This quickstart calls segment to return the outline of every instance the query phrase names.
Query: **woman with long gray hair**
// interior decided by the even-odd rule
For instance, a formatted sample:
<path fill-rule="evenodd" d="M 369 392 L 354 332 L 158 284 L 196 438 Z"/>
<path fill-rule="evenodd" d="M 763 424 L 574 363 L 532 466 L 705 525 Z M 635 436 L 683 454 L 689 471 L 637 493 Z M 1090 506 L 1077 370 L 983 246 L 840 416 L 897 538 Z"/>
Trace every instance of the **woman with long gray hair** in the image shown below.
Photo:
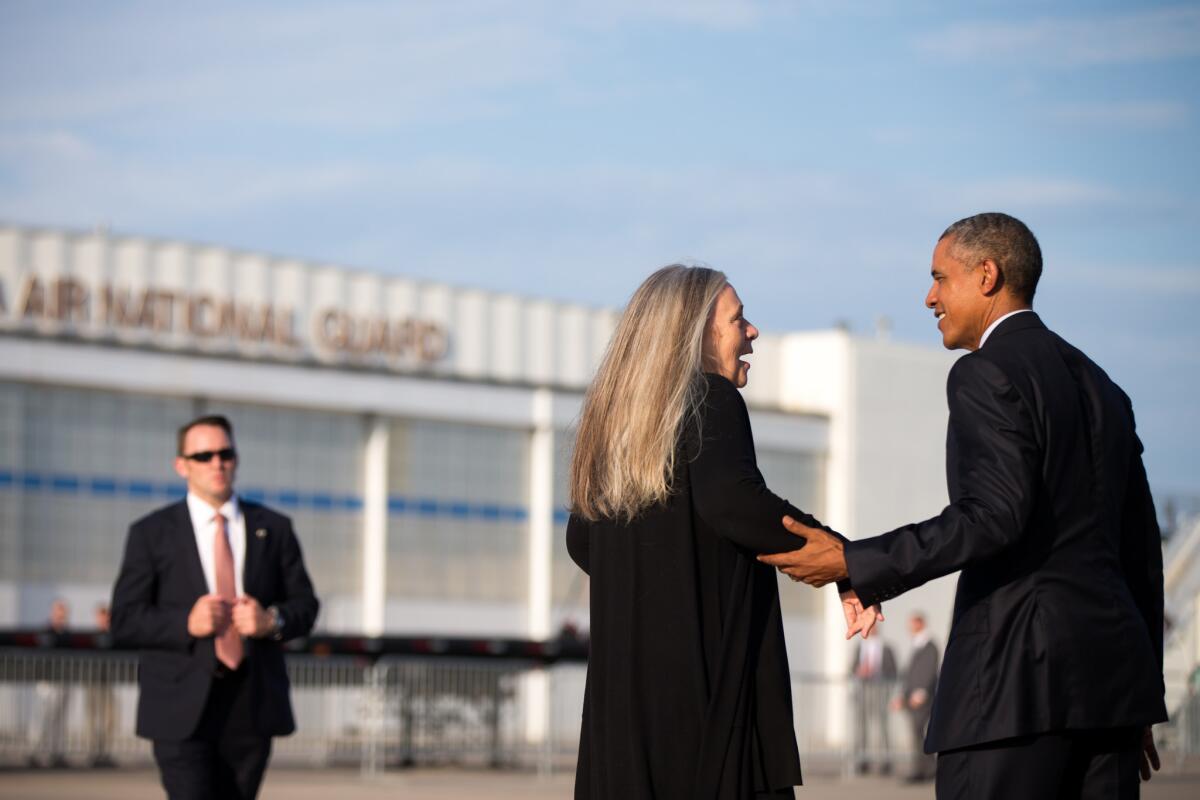
<path fill-rule="evenodd" d="M 738 389 L 746 384 L 756 328 L 745 318 L 740 298 L 721 271 L 673 264 L 652 274 L 631 297 L 585 399 L 570 472 L 571 515 L 566 536 L 571 558 L 590 576 L 591 646 L 575 790 L 575 798 L 647 798 L 666 799 L 791 797 L 802 776 L 793 728 L 789 675 L 775 571 L 755 560 L 755 555 L 795 550 L 799 541 L 780 524 L 785 514 L 817 526 L 814 520 L 768 490 L 757 467 L 748 413 Z"/>

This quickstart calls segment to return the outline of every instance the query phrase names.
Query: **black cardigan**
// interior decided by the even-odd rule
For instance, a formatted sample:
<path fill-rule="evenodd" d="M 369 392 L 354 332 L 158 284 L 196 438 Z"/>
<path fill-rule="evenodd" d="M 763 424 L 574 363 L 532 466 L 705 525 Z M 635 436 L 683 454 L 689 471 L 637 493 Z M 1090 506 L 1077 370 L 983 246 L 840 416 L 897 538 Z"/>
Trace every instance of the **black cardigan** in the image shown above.
<path fill-rule="evenodd" d="M 748 798 L 760 795 L 791 797 L 802 777 L 793 726 L 790 684 L 775 570 L 754 560 L 757 554 L 795 550 L 803 542 L 781 527 L 785 513 L 814 525 L 818 523 L 769 491 L 757 467 L 748 413 L 740 393 L 727 379 L 709 374 L 699 437 L 693 427 L 683 435 L 671 496 L 665 504 L 646 511 L 629 524 L 590 522 L 572 514 L 566 531 L 570 556 L 591 578 L 591 645 L 575 791 L 576 798 L 680 798 Z"/>

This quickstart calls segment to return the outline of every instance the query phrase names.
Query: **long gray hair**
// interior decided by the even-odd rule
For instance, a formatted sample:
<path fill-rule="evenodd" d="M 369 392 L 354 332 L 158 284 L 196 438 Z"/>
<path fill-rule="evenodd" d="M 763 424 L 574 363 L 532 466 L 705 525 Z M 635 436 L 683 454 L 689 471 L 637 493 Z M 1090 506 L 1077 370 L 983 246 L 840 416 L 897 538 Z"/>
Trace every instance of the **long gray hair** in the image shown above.
<path fill-rule="evenodd" d="M 570 499 L 572 510 L 591 521 L 607 518 L 628 522 L 644 509 L 667 500 L 676 463 L 676 445 L 683 426 L 697 420 L 705 388 L 702 373 L 703 338 L 720 291 L 727 285 L 726 276 L 718 270 L 676 264 L 661 268 L 644 281 L 629 301 L 585 398 L 570 471 Z"/>

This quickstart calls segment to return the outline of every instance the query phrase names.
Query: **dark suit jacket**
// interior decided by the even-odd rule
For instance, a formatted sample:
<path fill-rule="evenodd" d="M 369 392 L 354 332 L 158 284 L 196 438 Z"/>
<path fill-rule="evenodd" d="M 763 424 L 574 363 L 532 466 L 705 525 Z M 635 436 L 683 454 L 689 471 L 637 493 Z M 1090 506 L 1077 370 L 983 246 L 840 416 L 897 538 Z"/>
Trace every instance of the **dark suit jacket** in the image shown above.
<path fill-rule="evenodd" d="M 848 543 L 845 551 L 850 578 L 864 604 L 885 600 L 938 577 L 961 569 L 951 629 L 925 747 L 932 752 L 1052 730 L 1144 725 L 1166 720 L 1162 671 L 1163 601 L 1161 542 L 1129 399 L 1091 359 L 1047 329 L 1034 312 L 1026 312 L 1001 322 L 982 348 L 957 360 L 948 378 L 949 422 L 947 468 L 951 504 L 938 517 L 873 538 Z"/>
<path fill-rule="evenodd" d="M 113 638 L 118 645 L 141 648 L 136 733 L 155 740 L 183 740 L 193 733 L 204 709 L 217 661 L 212 637 L 195 639 L 187 631 L 187 617 L 196 600 L 208 591 L 186 502 L 181 501 L 151 513 L 131 525 L 111 605 Z M 266 507 L 238 498 L 245 519 L 246 547 L 243 574 L 244 592 L 258 600 L 263 607 L 277 606 L 284 620 L 283 640 L 307 634 L 313 626 L 319 607 L 290 520 Z M 245 640 L 243 668 L 248 669 L 254 708 L 253 725 L 262 736 L 285 735 L 295 730 L 281 642 L 268 638 Z"/>
<path fill-rule="evenodd" d="M 913 651 L 902 682 L 902 695 L 906 709 L 914 716 L 920 718 L 929 716 L 932 699 L 935 695 L 938 678 L 938 648 L 932 640 L 927 640 L 923 645 Z M 908 706 L 910 695 L 919 689 L 924 689 L 928 698 L 922 707 L 913 709 Z"/>
<path fill-rule="evenodd" d="M 894 653 L 890 645 L 883 643 L 882 648 L 880 671 L 872 680 L 879 681 L 894 681 L 898 672 Z M 861 640 L 856 642 L 849 665 L 848 674 L 851 679 L 858 680 L 856 673 L 860 658 L 862 645 Z"/>

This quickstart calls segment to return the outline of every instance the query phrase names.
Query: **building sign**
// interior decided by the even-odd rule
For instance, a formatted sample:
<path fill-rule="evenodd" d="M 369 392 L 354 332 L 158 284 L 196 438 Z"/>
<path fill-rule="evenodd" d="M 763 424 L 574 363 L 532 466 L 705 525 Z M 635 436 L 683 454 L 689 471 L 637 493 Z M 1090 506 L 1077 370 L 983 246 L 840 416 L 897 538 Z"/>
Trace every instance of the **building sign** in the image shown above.
<path fill-rule="evenodd" d="M 75 277 L 47 277 L 28 272 L 10 286 L 0 274 L 0 319 L 6 327 L 47 333 L 72 332 L 91 337 L 138 335 L 138 340 L 175 347 L 193 345 L 209 350 L 222 344 L 235 351 L 252 347 L 257 354 L 265 350 L 293 357 L 309 351 L 321 358 L 363 364 L 430 366 L 446 357 L 450 340 L 443 324 L 413 316 L 394 318 L 356 314 L 334 306 L 318 307 L 307 317 L 290 305 L 247 301 L 205 293 L 151 287 L 135 289 L 110 283 L 89 284 Z"/>

